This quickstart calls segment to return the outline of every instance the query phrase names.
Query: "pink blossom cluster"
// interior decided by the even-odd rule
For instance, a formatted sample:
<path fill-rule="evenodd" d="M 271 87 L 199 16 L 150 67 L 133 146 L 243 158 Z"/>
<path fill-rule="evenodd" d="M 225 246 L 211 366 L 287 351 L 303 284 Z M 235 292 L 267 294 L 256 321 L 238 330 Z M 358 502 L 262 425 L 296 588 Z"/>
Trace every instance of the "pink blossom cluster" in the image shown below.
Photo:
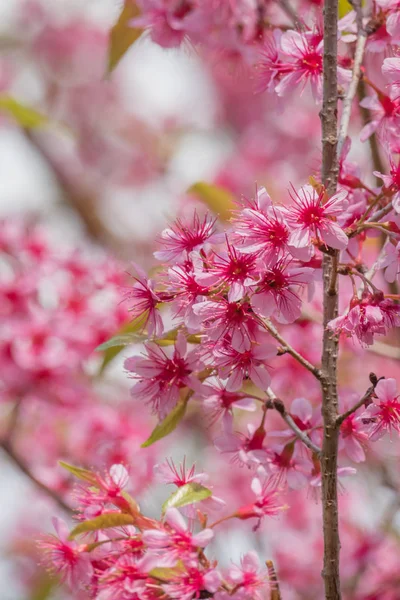
<path fill-rule="evenodd" d="M 65 523 L 58 519 L 54 520 L 56 535 L 44 537 L 40 543 L 44 553 L 45 564 L 78 594 L 84 592 L 88 597 L 100 600 L 148 600 L 162 597 L 189 600 L 193 598 L 211 597 L 221 600 L 231 598 L 237 600 L 262 600 L 270 588 L 274 589 L 275 581 L 270 582 L 271 570 L 261 564 L 256 552 L 248 552 L 238 565 L 234 564 L 228 569 L 221 569 L 215 559 L 206 557 L 206 549 L 214 537 L 214 528 L 219 523 L 207 524 L 208 504 L 213 500 L 212 491 L 201 484 L 205 477 L 204 473 L 196 474 L 193 467 L 189 470 L 183 465 L 178 469 L 170 462 L 158 466 L 159 475 L 165 483 L 175 483 L 176 490 L 167 502 L 161 519 L 150 518 L 143 515 L 134 499 L 124 490 L 129 480 L 128 472 L 123 465 L 115 463 L 103 477 L 89 471 L 79 470 L 78 476 L 86 482 L 75 490 L 79 508 L 77 527 L 70 533 Z M 259 518 L 276 515 L 284 508 L 279 502 L 276 491 L 256 476 L 253 487 L 255 498 L 251 505 L 239 509 L 230 518 L 246 519 L 253 516 Z M 207 498 L 201 501 L 201 493 Z M 188 513 L 187 508 L 196 510 Z"/>
<path fill-rule="evenodd" d="M 55 241 L 46 227 L 15 218 L 0 222 L 0 353 L 2 369 L 0 392 L 2 409 L 1 424 L 1 437 L 39 480 L 64 496 L 68 491 L 70 481 L 58 469 L 57 460 L 61 458 L 99 467 L 123 460 L 129 461 L 141 441 L 140 437 L 149 426 L 144 415 L 133 417 L 126 401 L 126 392 L 120 384 L 114 385 L 114 403 L 107 401 L 107 386 L 94 385 L 101 363 L 100 357 L 94 353 L 94 349 L 128 321 L 127 309 L 119 300 L 119 290 L 126 277 L 117 261 L 90 247 L 73 248 Z M 151 450 L 135 474 L 138 491 L 146 483 L 155 455 Z"/>

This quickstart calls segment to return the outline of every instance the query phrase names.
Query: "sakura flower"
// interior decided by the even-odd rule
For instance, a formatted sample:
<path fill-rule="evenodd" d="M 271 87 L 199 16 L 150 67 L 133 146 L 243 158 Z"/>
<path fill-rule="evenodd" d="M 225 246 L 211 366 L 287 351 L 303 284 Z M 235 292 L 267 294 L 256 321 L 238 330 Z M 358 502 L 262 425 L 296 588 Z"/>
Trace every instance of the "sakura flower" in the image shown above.
<path fill-rule="evenodd" d="M 389 299 L 383 299 L 383 295 L 373 295 L 366 293 L 361 300 L 357 298 L 353 298 L 350 306 L 350 310 L 345 314 L 336 318 L 328 323 L 328 328 L 338 333 L 342 332 L 349 336 L 355 335 L 362 344 L 367 346 L 373 343 L 375 334 L 385 335 L 389 328 L 400 325 L 400 307 Z"/>
<path fill-rule="evenodd" d="M 253 504 L 242 507 L 237 511 L 236 516 L 241 519 L 258 518 L 258 526 L 264 516 L 277 516 L 285 507 L 279 499 L 280 494 L 280 490 L 276 487 L 276 483 L 270 478 L 266 477 L 264 472 L 260 468 L 260 472 L 252 479 L 251 488 L 256 498 Z"/>
<path fill-rule="evenodd" d="M 390 97 L 379 90 L 375 94 L 366 97 L 360 102 L 360 106 L 368 109 L 371 113 L 372 119 L 369 123 L 365 125 L 361 132 L 360 137 L 361 141 L 365 142 L 375 131 L 381 139 L 385 139 L 387 144 L 394 149 L 397 144 L 397 130 L 400 123 L 400 98 L 391 99 Z"/>
<path fill-rule="evenodd" d="M 184 458 L 183 463 L 177 468 L 172 460 L 167 460 L 161 464 L 155 465 L 154 470 L 158 480 L 164 483 L 176 485 L 178 487 L 182 487 L 182 486 L 192 482 L 203 484 L 207 481 L 208 477 L 207 473 L 195 473 L 195 465 L 191 465 L 190 469 L 186 467 L 186 459 Z"/>
<path fill-rule="evenodd" d="M 357 463 L 363 462 L 365 459 L 365 453 L 364 448 L 368 439 L 368 435 L 364 432 L 365 428 L 360 419 L 360 408 L 359 410 L 349 415 L 342 423 L 340 429 L 340 433 L 339 448 L 344 451 L 351 460 Z M 343 404 L 343 411 L 345 412 L 348 407 L 349 402 Z M 353 404 L 357 401 L 356 399 Z"/>
<path fill-rule="evenodd" d="M 390 163 L 390 175 L 386 175 L 381 173 L 377 171 L 374 172 L 374 175 L 382 179 L 386 188 L 394 192 L 392 199 L 392 205 L 396 213 L 400 213 L 400 160 L 397 165 L 391 158 Z"/>
<path fill-rule="evenodd" d="M 269 588 L 268 579 L 268 570 L 261 564 L 257 555 L 254 551 L 250 551 L 241 558 L 240 565 L 234 565 L 229 568 L 227 578 L 234 588 L 239 590 L 239 598 L 246 600 L 263 600 L 267 597 L 267 593 Z"/>
<path fill-rule="evenodd" d="M 256 266 L 256 254 L 244 254 L 235 249 L 227 240 L 226 244 L 227 250 L 222 254 L 216 254 L 207 270 L 199 274 L 196 279 L 199 283 L 209 286 L 228 286 L 228 302 L 235 302 L 241 300 L 245 295 L 247 290 L 246 286 L 252 281 L 251 277 L 255 275 L 257 271 Z"/>
<path fill-rule="evenodd" d="M 394 96 L 397 97 L 400 93 L 400 57 L 390 57 L 383 60 L 382 71 L 383 74 L 392 86 Z"/>
<path fill-rule="evenodd" d="M 184 18 L 191 9 L 190 4 L 186 2 L 180 3 L 163 0 L 140 0 L 139 5 L 143 5 L 140 16 L 136 17 L 130 22 L 132 27 L 146 28 L 150 29 L 152 41 L 166 48 L 172 48 L 180 45 L 183 40 L 185 35 L 184 24 Z"/>
<path fill-rule="evenodd" d="M 378 268 L 385 269 L 385 278 L 387 282 L 393 283 L 397 278 L 400 273 L 400 241 L 395 245 L 389 242 L 385 247 L 385 253 L 382 257 L 377 263 Z"/>
<path fill-rule="evenodd" d="M 290 61 L 281 66 L 281 71 L 284 75 L 275 89 L 278 96 L 282 96 L 290 89 L 300 84 L 304 87 L 308 81 L 310 82 L 314 98 L 320 100 L 322 89 L 323 53 L 323 43 L 322 36 L 311 32 L 302 33 L 292 30 L 283 33 L 280 42 L 282 52 Z"/>
<path fill-rule="evenodd" d="M 172 600 L 189 600 L 202 598 L 205 593 L 209 592 L 213 593 L 217 591 L 221 582 L 221 576 L 217 570 L 213 569 L 202 569 L 197 566 L 189 564 L 177 574 L 172 576 L 171 582 L 162 586 L 167 595 Z"/>
<path fill-rule="evenodd" d="M 136 266 L 138 276 L 134 278 L 135 282 L 133 286 L 124 290 L 124 300 L 131 302 L 129 310 L 134 320 L 143 318 L 143 327 L 147 327 L 148 335 L 158 337 L 162 335 L 163 331 L 163 324 L 161 316 L 157 309 L 157 305 L 161 300 L 154 290 L 154 285 L 152 281 L 148 280 L 144 272 Z"/>
<path fill-rule="evenodd" d="M 293 323 L 300 315 L 302 302 L 296 291 L 311 281 L 313 274 L 313 270 L 308 268 L 296 268 L 286 261 L 280 260 L 274 265 L 268 268 L 261 273 L 260 279 L 252 289 L 255 293 L 251 297 L 251 305 L 254 311 L 262 317 L 268 318 L 273 315 L 279 323 Z"/>
<path fill-rule="evenodd" d="M 260 188 L 257 193 L 257 197 L 254 203 L 243 209 L 236 218 L 235 223 L 235 236 L 241 243 L 240 250 L 244 253 L 257 253 L 259 257 L 263 259 L 267 265 L 273 264 L 288 251 L 289 230 L 282 213 L 280 207 L 273 207 L 269 196 L 264 188 Z"/>
<path fill-rule="evenodd" d="M 131 394 L 135 397 L 152 404 L 154 410 L 161 419 L 175 406 L 179 398 L 180 389 L 187 386 L 193 390 L 200 384 L 193 373 L 200 365 L 196 349 L 187 354 L 187 342 L 183 333 L 179 332 L 174 348 L 173 354 L 171 358 L 155 343 L 145 343 L 146 357 L 135 356 L 125 360 L 125 368 L 137 382 L 131 390 Z"/>
<path fill-rule="evenodd" d="M 346 191 L 340 190 L 325 202 L 325 191 L 318 192 L 310 185 L 305 185 L 297 192 L 292 195 L 292 199 L 294 203 L 287 211 L 287 219 L 292 230 L 290 236 L 288 244 L 297 248 L 303 248 L 311 246 L 313 239 L 322 240 L 326 245 L 335 249 L 342 250 L 347 247 L 348 241 L 347 234 L 339 227 L 335 221 L 338 216 L 347 208 Z"/>
<path fill-rule="evenodd" d="M 256 92 L 260 93 L 266 90 L 272 92 L 277 83 L 281 62 L 279 55 L 278 48 L 280 44 L 281 31 L 277 29 L 271 34 L 266 34 L 264 37 L 262 46 L 258 52 L 255 64 L 255 68 L 257 75 L 257 81 Z"/>
<path fill-rule="evenodd" d="M 188 328 L 195 322 L 195 317 L 193 311 L 193 305 L 199 300 L 203 300 L 209 293 L 209 287 L 200 283 L 196 277 L 195 265 L 190 261 L 186 261 L 181 265 L 175 265 L 168 270 L 168 279 L 166 286 L 168 293 L 172 294 L 174 299 L 172 304 L 176 307 L 175 314 L 176 319 L 181 317 Z"/>
<path fill-rule="evenodd" d="M 302 455 L 295 442 L 290 442 L 282 448 L 270 446 L 271 454 L 268 463 L 268 471 L 271 475 L 271 479 L 276 482 L 277 487 L 283 487 L 287 485 L 289 488 L 297 490 L 306 486 L 309 480 L 312 470 L 312 464 L 310 460 Z"/>
<path fill-rule="evenodd" d="M 112 563 L 112 566 L 104 571 L 99 579 L 99 587 L 100 591 L 95 599 L 100 600 L 126 600 L 129 598 L 145 598 L 145 594 L 147 583 L 148 573 L 159 564 L 156 557 L 149 554 L 139 558 L 133 554 L 122 554 L 116 561 Z"/>
<path fill-rule="evenodd" d="M 77 590 L 90 581 L 93 575 L 93 568 L 91 563 L 90 556 L 85 550 L 86 545 L 80 545 L 75 541 L 69 541 L 69 530 L 64 522 L 57 518 L 53 518 L 53 525 L 57 535 L 49 536 L 42 539 L 39 543 L 40 547 L 44 550 L 44 561 L 47 567 L 57 575 L 62 581 L 67 583 L 70 588 Z"/>
<path fill-rule="evenodd" d="M 214 441 L 215 446 L 222 454 L 232 454 L 232 462 L 237 462 L 242 465 L 246 465 L 249 467 L 257 467 L 261 464 L 265 464 L 268 457 L 268 453 L 264 443 L 266 433 L 263 427 L 256 428 L 252 423 L 247 423 L 247 435 L 238 432 L 234 433 L 229 431 L 225 431 L 222 436 L 217 437 Z"/>
<path fill-rule="evenodd" d="M 246 397 L 245 393 L 232 392 L 227 390 L 227 383 L 217 378 L 209 378 L 202 386 L 200 391 L 195 394 L 195 398 L 199 398 L 202 402 L 206 415 L 210 417 L 212 423 L 221 418 L 223 423 L 224 428 L 228 428 L 232 421 L 232 410 L 234 407 L 251 412 L 257 410 L 253 399 Z"/>
<path fill-rule="evenodd" d="M 203 324 L 204 330 L 209 340 L 214 341 L 222 341 L 229 336 L 232 348 L 240 352 L 248 351 L 251 347 L 251 343 L 255 338 L 258 325 L 249 303 L 245 301 L 241 302 L 230 302 L 222 297 L 219 302 L 208 300 L 201 302 L 193 306 L 193 310 L 195 314 Z"/>
<path fill-rule="evenodd" d="M 178 562 L 192 559 L 196 557 L 196 552 L 197 548 L 205 548 L 214 536 L 212 529 L 204 529 L 196 534 L 190 532 L 184 519 L 177 508 L 171 508 L 167 510 L 165 518 L 166 524 L 163 530 L 158 529 L 154 530 L 149 529 L 142 533 L 143 541 L 150 550 L 162 550 L 163 564 L 168 563 L 172 566 Z"/>
<path fill-rule="evenodd" d="M 269 336 L 262 336 L 258 333 L 256 338 L 256 342 L 250 346 L 249 350 L 242 351 L 236 350 L 230 343 L 222 343 L 215 346 L 207 362 L 210 362 L 217 366 L 219 375 L 223 379 L 227 379 L 226 389 L 231 392 L 239 390 L 243 384 L 243 380 L 249 378 L 259 389 L 264 390 L 269 386 L 271 379 L 266 367 L 267 367 L 266 361 L 276 355 L 276 347 L 270 341 Z"/>
<path fill-rule="evenodd" d="M 392 434 L 393 430 L 400 434 L 400 404 L 396 380 L 392 378 L 380 380 L 375 388 L 375 393 L 377 400 L 370 404 L 364 412 L 360 416 L 361 421 L 367 425 L 367 430 L 369 437 L 372 441 L 378 440 L 386 433 Z"/>
<path fill-rule="evenodd" d="M 214 230 L 215 220 L 206 215 L 202 221 L 196 212 L 191 222 L 185 222 L 178 218 L 173 225 L 162 232 L 159 241 L 160 244 L 163 248 L 153 254 L 157 259 L 164 262 L 181 262 L 187 259 L 189 254 L 195 250 L 200 250 L 207 242 L 211 242 Z"/>

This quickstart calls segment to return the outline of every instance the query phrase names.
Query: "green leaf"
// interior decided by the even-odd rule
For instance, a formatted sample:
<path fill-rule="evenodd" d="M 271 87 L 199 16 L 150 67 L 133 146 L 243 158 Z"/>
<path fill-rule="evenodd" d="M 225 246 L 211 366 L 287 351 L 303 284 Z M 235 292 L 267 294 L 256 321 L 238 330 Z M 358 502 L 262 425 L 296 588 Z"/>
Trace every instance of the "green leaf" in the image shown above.
<path fill-rule="evenodd" d="M 178 333 L 178 329 L 174 329 L 167 332 L 160 338 L 154 340 L 156 344 L 162 347 L 173 345 L 177 338 Z M 190 334 L 185 336 L 188 343 L 197 344 L 201 342 L 200 336 L 195 334 Z"/>
<path fill-rule="evenodd" d="M 59 584 L 56 578 L 53 577 L 44 572 L 38 579 L 35 583 L 31 592 L 30 600 L 47 600 L 51 597 L 54 590 Z"/>
<path fill-rule="evenodd" d="M 338 5 L 338 14 L 339 18 L 342 18 L 348 14 L 353 9 L 352 5 L 347 1 L 349 0 L 339 0 Z"/>
<path fill-rule="evenodd" d="M 222 220 L 227 220 L 231 217 L 231 212 L 235 209 L 235 205 L 233 195 L 225 189 L 216 185 L 203 182 L 197 182 L 188 189 L 188 193 L 196 196 L 209 208 L 215 213 L 219 215 Z"/>
<path fill-rule="evenodd" d="M 95 350 L 97 352 L 105 351 L 111 348 L 121 348 L 140 341 L 144 340 L 148 337 L 145 335 L 130 333 L 125 334 L 117 335 L 111 338 L 97 347 Z"/>
<path fill-rule="evenodd" d="M 59 461 L 60 466 L 68 471 L 72 474 L 79 479 L 95 485 L 97 485 L 97 476 L 89 470 L 71 465 L 63 461 Z"/>
<path fill-rule="evenodd" d="M 182 568 L 176 567 L 170 568 L 160 567 L 156 567 L 149 572 L 149 575 L 155 579 L 166 582 L 170 582 L 173 577 L 178 575 L 182 572 Z"/>
<path fill-rule="evenodd" d="M 146 314 L 144 314 L 130 322 L 126 323 L 115 336 L 97 348 L 96 350 L 101 350 L 101 347 L 118 338 L 120 338 L 120 342 L 112 343 L 104 350 L 105 354 L 99 372 L 99 376 L 103 373 L 108 364 L 130 343 L 143 340 L 145 337 L 138 333 L 142 328 L 146 321 Z M 126 344 L 126 335 L 131 335 L 131 341 Z M 121 337 L 125 341 L 121 343 Z"/>
<path fill-rule="evenodd" d="M 179 487 L 164 503 L 162 507 L 162 512 L 165 513 L 170 508 L 174 507 L 176 508 L 185 506 L 205 499 L 211 496 L 212 494 L 211 490 L 195 482 L 191 482 Z"/>
<path fill-rule="evenodd" d="M 175 429 L 184 416 L 185 415 L 188 399 L 179 401 L 179 402 L 166 417 L 155 428 L 148 439 L 140 446 L 144 448 L 149 446 L 153 444 L 157 441 L 165 437 L 175 430 Z"/>
<path fill-rule="evenodd" d="M 113 527 L 117 527 L 134 524 L 134 517 L 126 513 L 115 512 L 111 513 L 105 513 L 94 518 L 78 524 L 70 533 L 69 539 L 73 539 L 78 535 L 85 533 Z"/>
<path fill-rule="evenodd" d="M 0 110 L 9 114 L 21 127 L 30 129 L 42 127 L 49 123 L 49 119 L 44 115 L 32 108 L 21 103 L 11 96 L 5 95 L 0 95 Z"/>
<path fill-rule="evenodd" d="M 125 0 L 124 6 L 117 22 L 111 30 L 110 33 L 110 38 L 108 64 L 108 69 L 109 73 L 113 70 L 127 51 L 141 35 L 143 31 L 142 29 L 133 27 L 129 25 L 130 21 L 140 15 L 140 11 L 136 3 L 131 0 Z"/>

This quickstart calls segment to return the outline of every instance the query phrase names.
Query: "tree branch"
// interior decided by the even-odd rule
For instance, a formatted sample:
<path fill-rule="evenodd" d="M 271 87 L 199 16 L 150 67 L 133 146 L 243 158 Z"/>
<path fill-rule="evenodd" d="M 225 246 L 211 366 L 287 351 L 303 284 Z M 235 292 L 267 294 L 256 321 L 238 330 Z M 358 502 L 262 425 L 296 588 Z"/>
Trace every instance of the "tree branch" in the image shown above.
<path fill-rule="evenodd" d="M 323 255 L 323 323 L 322 378 L 321 382 L 322 390 L 323 441 L 321 456 L 321 470 L 322 492 L 324 552 L 324 562 L 322 574 L 326 600 L 341 600 L 339 565 L 340 548 L 337 481 L 337 465 L 339 430 L 335 424 L 338 414 L 337 373 L 338 339 L 327 327 L 328 323 L 338 315 L 338 286 L 337 275 L 338 251 L 335 251 L 333 256 Z M 320 114 L 322 129 L 322 182 L 326 188 L 329 198 L 336 192 L 338 173 L 337 144 L 337 38 L 338 0 L 324 0 L 324 46 L 323 69 L 323 106 Z"/>
<path fill-rule="evenodd" d="M 339 131 L 337 151 L 339 157 L 340 156 L 344 142 L 346 138 L 350 121 L 352 105 L 356 94 L 361 75 L 361 67 L 363 60 L 367 37 L 367 35 L 362 24 L 362 14 L 360 1 L 357 0 L 357 3 L 353 0 L 353 5 L 357 13 L 358 35 L 357 39 L 351 80 L 343 105 L 341 120 Z"/>
<path fill-rule="evenodd" d="M 288 343 L 279 333 L 272 323 L 268 320 L 262 320 L 265 327 L 269 332 L 281 345 L 281 354 L 286 353 L 290 354 L 294 358 L 303 366 L 313 374 L 317 379 L 321 380 L 321 371 L 316 366 L 311 363 L 291 346 Z"/>
<path fill-rule="evenodd" d="M 296 437 L 300 440 L 314 453 L 319 457 L 321 453 L 321 449 L 310 439 L 306 433 L 299 428 L 291 416 L 286 410 L 284 403 L 275 395 L 271 388 L 266 389 L 266 393 L 269 399 L 266 404 L 267 408 L 273 408 L 280 414 L 282 418 L 289 427 L 295 433 Z"/>
<path fill-rule="evenodd" d="M 11 445 L 8 441 L 4 441 L 0 443 L 0 446 L 19 470 L 37 487 L 48 496 L 53 499 L 60 509 L 69 514 L 71 514 L 72 510 L 70 506 L 66 504 L 62 498 L 54 491 L 47 487 L 46 485 L 36 478 L 25 464 L 16 454 L 13 449 Z"/>
<path fill-rule="evenodd" d="M 338 427 L 352 414 L 362 406 L 366 404 L 373 394 L 378 381 L 383 378 L 378 379 L 374 373 L 370 373 L 370 377 L 371 385 L 366 392 L 355 405 L 348 410 L 344 413 L 338 416 L 336 420 L 336 423 Z"/>

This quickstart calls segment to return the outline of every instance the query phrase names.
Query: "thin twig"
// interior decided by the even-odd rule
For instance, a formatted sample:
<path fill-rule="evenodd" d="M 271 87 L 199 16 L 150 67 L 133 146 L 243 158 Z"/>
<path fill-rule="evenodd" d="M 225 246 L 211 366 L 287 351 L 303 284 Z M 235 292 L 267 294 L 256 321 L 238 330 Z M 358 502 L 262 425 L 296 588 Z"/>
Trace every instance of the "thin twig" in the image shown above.
<path fill-rule="evenodd" d="M 266 563 L 268 572 L 268 576 L 270 585 L 270 600 L 282 600 L 282 595 L 281 595 L 277 576 L 275 568 L 273 562 L 269 559 Z"/>
<path fill-rule="evenodd" d="M 309 449 L 319 457 L 321 453 L 321 449 L 310 439 L 306 433 L 299 428 L 289 413 L 287 412 L 283 402 L 275 395 L 271 388 L 266 389 L 266 393 L 269 399 L 267 403 L 267 407 L 275 409 L 281 416 L 285 422 L 295 434 L 297 438 L 303 442 Z"/>
<path fill-rule="evenodd" d="M 308 370 L 318 379 L 321 379 L 321 370 L 311 363 L 291 346 L 279 333 L 272 323 L 268 320 L 264 320 L 263 323 L 265 327 L 269 332 L 281 345 L 281 354 L 286 353 L 290 354 L 294 358 Z"/>
<path fill-rule="evenodd" d="M 357 403 L 344 413 L 338 416 L 336 420 L 336 423 L 338 427 L 351 415 L 368 402 L 373 394 L 378 381 L 383 378 L 378 379 L 374 373 L 371 373 L 370 376 L 371 385 Z"/>
<path fill-rule="evenodd" d="M 20 471 L 37 487 L 48 496 L 53 499 L 60 509 L 69 514 L 71 514 L 72 510 L 70 506 L 66 504 L 62 498 L 54 491 L 47 487 L 46 485 L 36 478 L 22 460 L 17 456 L 10 443 L 6 441 L 0 442 L 0 446 L 7 455 Z"/>
<path fill-rule="evenodd" d="M 367 37 L 366 33 L 362 25 L 362 15 L 361 2 L 353 0 L 353 5 L 356 11 L 357 17 L 358 32 L 351 81 L 344 100 L 338 138 L 338 143 L 337 150 L 339 157 L 347 135 L 351 114 L 352 104 L 357 92 L 357 90 L 361 75 L 361 67 L 363 60 Z"/>

